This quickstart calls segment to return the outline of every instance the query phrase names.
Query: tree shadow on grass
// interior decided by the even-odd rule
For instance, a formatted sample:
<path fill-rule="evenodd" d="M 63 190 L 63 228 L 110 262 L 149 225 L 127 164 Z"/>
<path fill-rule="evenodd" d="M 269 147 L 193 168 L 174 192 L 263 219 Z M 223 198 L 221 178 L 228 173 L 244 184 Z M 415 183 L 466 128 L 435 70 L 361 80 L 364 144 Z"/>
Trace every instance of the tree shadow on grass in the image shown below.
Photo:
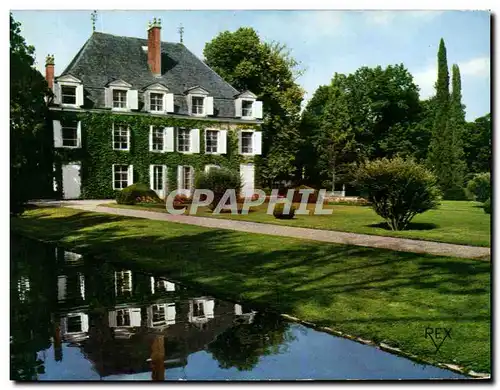
<path fill-rule="evenodd" d="M 433 223 L 428 223 L 410 222 L 407 227 L 404 231 L 417 230 L 432 230 L 437 228 L 440 226 Z M 389 225 L 385 222 L 381 222 L 379 223 L 367 225 L 366 226 L 374 228 L 380 228 L 385 230 L 392 231 L 392 230 Z"/>

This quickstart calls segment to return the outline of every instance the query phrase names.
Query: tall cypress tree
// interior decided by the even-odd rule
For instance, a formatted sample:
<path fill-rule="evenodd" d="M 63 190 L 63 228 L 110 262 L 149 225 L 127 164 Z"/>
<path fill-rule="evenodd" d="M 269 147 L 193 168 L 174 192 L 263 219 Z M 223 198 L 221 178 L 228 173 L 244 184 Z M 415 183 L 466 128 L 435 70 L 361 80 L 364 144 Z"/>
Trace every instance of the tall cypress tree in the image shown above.
<path fill-rule="evenodd" d="M 460 188 L 463 186 L 464 175 L 466 167 L 466 164 L 464 160 L 463 139 L 462 139 L 466 122 L 465 119 L 465 107 L 462 102 L 460 69 L 455 63 L 452 67 L 452 88 L 450 102 L 450 108 L 449 117 L 450 129 L 452 137 L 452 149 L 454 158 L 455 166 L 453 173 L 453 182 L 455 187 Z"/>
<path fill-rule="evenodd" d="M 462 183 L 463 171 L 463 164 L 460 160 L 460 153 L 458 152 L 454 128 L 454 121 L 449 119 L 452 111 L 452 107 L 449 89 L 449 75 L 447 61 L 446 47 L 443 39 L 441 39 L 438 52 L 438 78 L 435 86 L 436 90 L 435 106 L 436 110 L 432 136 L 429 148 L 428 157 L 428 164 L 437 176 L 439 184 L 444 194 L 444 197 L 450 199 L 463 197 Z M 460 82 L 454 92 L 460 96 L 459 101 L 461 100 Z"/>

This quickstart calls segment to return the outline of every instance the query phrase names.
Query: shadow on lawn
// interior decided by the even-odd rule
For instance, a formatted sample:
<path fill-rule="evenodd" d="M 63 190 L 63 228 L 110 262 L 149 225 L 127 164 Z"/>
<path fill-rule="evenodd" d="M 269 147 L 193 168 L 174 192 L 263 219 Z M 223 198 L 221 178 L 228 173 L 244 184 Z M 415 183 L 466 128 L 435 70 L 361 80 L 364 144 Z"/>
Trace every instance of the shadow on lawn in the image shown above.
<path fill-rule="evenodd" d="M 106 260 L 128 264 L 130 268 L 164 274 L 168 278 L 185 282 L 222 298 L 251 302 L 253 306 L 290 313 L 307 303 L 313 305 L 316 311 L 333 310 L 346 302 L 346 297 L 379 300 L 380 312 L 370 321 L 391 323 L 466 319 L 480 321 L 489 319 L 478 309 L 471 313 L 471 300 L 480 306 L 488 293 L 490 267 L 489 263 L 475 260 L 449 258 L 371 248 L 309 242 L 270 236 L 260 236 L 220 229 L 208 230 L 200 227 L 119 216 L 82 212 L 67 216 L 55 216 L 45 215 L 24 217 L 29 231 L 51 231 L 50 236 L 68 248 Z M 390 305 L 392 296 L 398 301 L 415 305 L 415 316 L 384 316 L 385 305 Z M 368 320 L 351 316 L 347 318 L 331 318 L 328 323 L 364 322 Z M 430 304 L 437 309 L 432 317 L 418 314 L 419 309 L 425 314 Z M 470 299 L 463 300 L 463 295 L 471 295 Z M 468 313 L 465 318 L 457 313 Z M 116 222 L 128 222 L 125 224 L 112 224 Z"/>
<path fill-rule="evenodd" d="M 407 227 L 404 231 L 417 230 L 432 230 L 437 228 L 440 226 L 433 223 L 426 223 L 410 222 Z M 387 223 L 388 222 L 380 222 L 382 223 L 371 224 L 365 226 L 376 228 L 381 228 L 385 230 L 392 230 Z"/>

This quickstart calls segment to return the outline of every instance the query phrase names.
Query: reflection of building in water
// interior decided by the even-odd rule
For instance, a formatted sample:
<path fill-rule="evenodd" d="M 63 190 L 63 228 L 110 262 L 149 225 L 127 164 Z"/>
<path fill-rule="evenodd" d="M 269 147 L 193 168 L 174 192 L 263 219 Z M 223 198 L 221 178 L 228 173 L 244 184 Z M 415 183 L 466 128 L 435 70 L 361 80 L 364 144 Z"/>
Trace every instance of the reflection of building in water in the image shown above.
<path fill-rule="evenodd" d="M 123 270 L 115 272 L 115 292 L 116 296 L 120 296 L 132 293 L 132 271 L 128 270 Z"/>
<path fill-rule="evenodd" d="M 147 326 L 150 328 L 159 328 L 161 329 L 169 325 L 175 324 L 176 310 L 175 303 L 164 303 L 162 304 L 153 304 L 147 308 Z"/>
<path fill-rule="evenodd" d="M 202 326 L 208 322 L 209 320 L 214 318 L 214 308 L 215 302 L 213 299 L 203 298 L 198 298 L 194 299 L 189 299 L 189 307 L 188 320 L 189 322 L 198 326 Z"/>
<path fill-rule="evenodd" d="M 170 292 L 175 291 L 175 284 L 166 280 L 165 279 L 151 276 L 150 278 L 151 284 L 151 294 L 166 292 Z"/>
<path fill-rule="evenodd" d="M 30 291 L 30 281 L 28 277 L 26 276 L 20 276 L 17 283 L 17 288 L 19 301 L 24 302 L 26 301 L 28 296 L 28 292 Z"/>
<path fill-rule="evenodd" d="M 67 342 L 80 342 L 88 338 L 89 322 L 89 318 L 87 314 L 79 312 L 80 313 L 69 313 L 64 316 L 60 318 L 60 328 L 62 339 Z"/>
<path fill-rule="evenodd" d="M 236 322 L 249 324 L 253 323 L 254 317 L 257 312 L 252 310 L 248 310 L 242 306 L 238 304 L 234 304 L 234 313 L 237 317 Z"/>

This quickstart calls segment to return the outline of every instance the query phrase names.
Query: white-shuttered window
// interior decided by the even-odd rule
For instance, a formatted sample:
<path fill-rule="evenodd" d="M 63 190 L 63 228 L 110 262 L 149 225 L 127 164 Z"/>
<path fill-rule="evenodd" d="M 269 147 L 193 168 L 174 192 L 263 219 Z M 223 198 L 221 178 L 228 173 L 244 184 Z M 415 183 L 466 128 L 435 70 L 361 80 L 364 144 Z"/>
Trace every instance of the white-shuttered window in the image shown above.
<path fill-rule="evenodd" d="M 113 149 L 118 150 L 129 150 L 129 142 L 130 136 L 128 127 L 127 127 L 123 125 L 114 125 L 113 130 Z"/>
<path fill-rule="evenodd" d="M 151 92 L 150 95 L 150 111 L 156 112 L 160 112 L 164 111 L 163 104 L 164 94 Z"/>
<path fill-rule="evenodd" d="M 206 130 L 206 137 L 205 144 L 206 150 L 205 148 L 206 153 L 217 153 L 218 151 L 218 144 L 219 132 L 216 130 Z"/>
<path fill-rule="evenodd" d="M 164 151 L 164 128 L 153 127 L 152 132 L 152 150 L 155 151 Z"/>
<path fill-rule="evenodd" d="M 116 313 L 116 323 L 118 327 L 123 326 L 130 326 L 131 324 L 130 315 L 130 311 L 126 309 L 124 310 L 117 310 Z"/>
<path fill-rule="evenodd" d="M 77 122 L 70 122 L 68 123 L 63 123 L 61 128 L 62 142 L 62 146 L 65 147 L 78 147 L 79 145 L 78 134 L 78 126 Z"/>
<path fill-rule="evenodd" d="M 127 165 L 114 165 L 113 168 L 113 188 L 116 189 L 122 189 L 127 187 L 129 182 L 129 166 Z"/>
<path fill-rule="evenodd" d="M 193 179 L 192 168 L 189 166 L 184 166 L 183 175 L 183 188 L 185 189 L 189 189 L 189 190 L 193 188 Z"/>
<path fill-rule="evenodd" d="M 243 131 L 241 133 L 241 152 L 245 154 L 252 154 L 253 152 L 253 132 Z"/>
<path fill-rule="evenodd" d="M 203 115 L 204 113 L 204 97 L 200 97 L 194 96 L 192 98 L 192 106 L 191 104 L 192 110 L 192 114 L 199 115 Z"/>
<path fill-rule="evenodd" d="M 190 150 L 190 130 L 188 129 L 178 129 L 177 136 L 178 146 L 177 150 L 180 152 L 189 152 Z"/>
<path fill-rule="evenodd" d="M 76 86 L 70 86 L 62 85 L 61 88 L 61 100 L 62 104 L 76 105 Z"/>
<path fill-rule="evenodd" d="M 113 108 L 121 108 L 125 109 L 127 106 L 126 101 L 127 103 L 127 90 L 115 89 L 113 89 L 113 96 L 112 94 L 113 100 Z"/>
<path fill-rule="evenodd" d="M 154 165 L 153 168 L 153 178 L 152 189 L 156 191 L 162 191 L 164 188 L 164 179 L 165 175 L 164 170 L 164 166 L 162 165 Z"/>

